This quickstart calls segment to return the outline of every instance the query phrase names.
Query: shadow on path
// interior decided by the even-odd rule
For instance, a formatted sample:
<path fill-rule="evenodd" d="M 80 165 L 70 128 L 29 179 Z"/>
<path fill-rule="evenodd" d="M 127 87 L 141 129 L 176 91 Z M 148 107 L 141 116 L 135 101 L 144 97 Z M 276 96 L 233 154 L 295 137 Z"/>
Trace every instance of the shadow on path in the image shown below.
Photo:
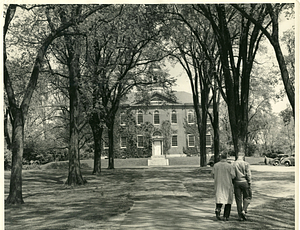
<path fill-rule="evenodd" d="M 293 210 L 285 216 L 290 220 L 280 219 L 276 214 L 276 210 L 272 210 L 268 209 L 268 202 L 276 202 L 279 197 L 291 196 L 295 192 L 291 190 L 287 193 L 280 194 L 279 192 L 265 194 L 264 187 L 258 186 L 260 182 L 256 182 L 257 186 L 254 185 L 254 199 L 251 205 L 248 217 L 248 221 L 242 222 L 237 220 L 237 214 L 235 201 L 232 205 L 231 215 L 229 221 L 218 221 L 214 215 L 215 202 L 213 194 L 208 195 L 203 193 L 199 188 L 197 191 L 188 192 L 187 188 L 190 188 L 192 184 L 200 187 L 208 183 L 207 178 L 196 177 L 188 178 L 187 175 L 181 174 L 184 180 L 180 179 L 180 175 L 168 175 L 167 171 L 164 172 L 159 177 L 153 176 L 153 172 L 151 173 L 144 171 L 142 180 L 136 190 L 132 195 L 134 200 L 134 204 L 130 211 L 121 218 L 114 221 L 114 228 L 108 229 L 118 229 L 122 230 L 131 229 L 171 229 L 196 229 L 263 229 L 294 229 L 295 220 L 293 218 Z M 272 181 L 267 181 L 265 185 L 268 183 L 272 184 Z M 293 187 L 292 181 L 289 187 Z"/>
<path fill-rule="evenodd" d="M 214 216 L 213 200 L 205 202 L 196 200 L 192 198 L 184 198 L 184 201 L 179 197 L 164 197 L 160 198 L 150 199 L 146 201 L 137 201 L 129 212 L 124 220 L 120 224 L 120 229 L 191 229 L 222 229 L 225 222 L 217 221 Z"/>

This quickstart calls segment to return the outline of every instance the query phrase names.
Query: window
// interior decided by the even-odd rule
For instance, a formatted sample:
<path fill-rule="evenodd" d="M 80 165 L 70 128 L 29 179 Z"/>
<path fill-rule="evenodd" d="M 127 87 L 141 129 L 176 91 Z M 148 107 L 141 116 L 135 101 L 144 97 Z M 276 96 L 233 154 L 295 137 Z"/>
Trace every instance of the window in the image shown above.
<path fill-rule="evenodd" d="M 177 114 L 175 110 L 173 110 L 171 116 L 171 122 L 172 124 L 176 124 L 177 122 Z"/>
<path fill-rule="evenodd" d="M 143 136 L 142 135 L 138 135 L 137 138 L 137 147 L 139 148 L 143 148 L 144 146 L 143 140 Z"/>
<path fill-rule="evenodd" d="M 103 140 L 103 145 L 104 149 L 109 149 L 109 141 L 108 137 L 104 137 Z"/>
<path fill-rule="evenodd" d="M 188 123 L 190 124 L 194 123 L 194 113 L 191 109 L 188 113 Z"/>
<path fill-rule="evenodd" d="M 212 143 L 211 139 L 211 135 L 209 134 L 208 134 L 206 136 L 206 147 L 210 147 L 212 145 L 211 141 Z"/>
<path fill-rule="evenodd" d="M 171 145 L 172 143 L 172 147 L 177 147 L 178 145 L 177 139 L 177 135 L 172 135 L 172 140 L 171 143 L 172 141 Z"/>
<path fill-rule="evenodd" d="M 188 134 L 188 147 L 195 147 L 195 136 L 191 134 Z"/>
<path fill-rule="evenodd" d="M 127 140 L 127 138 L 125 137 L 121 137 L 120 140 L 120 148 L 126 148 Z"/>
<path fill-rule="evenodd" d="M 159 113 L 158 109 L 157 111 L 156 109 L 154 112 L 154 124 L 160 124 Z"/>
<path fill-rule="evenodd" d="M 137 120 L 137 124 L 142 124 L 143 122 L 143 112 L 142 111 L 138 111 Z"/>
<path fill-rule="evenodd" d="M 125 119 L 125 114 L 123 111 L 120 115 L 120 125 L 124 126 L 125 124 L 126 126 Z"/>

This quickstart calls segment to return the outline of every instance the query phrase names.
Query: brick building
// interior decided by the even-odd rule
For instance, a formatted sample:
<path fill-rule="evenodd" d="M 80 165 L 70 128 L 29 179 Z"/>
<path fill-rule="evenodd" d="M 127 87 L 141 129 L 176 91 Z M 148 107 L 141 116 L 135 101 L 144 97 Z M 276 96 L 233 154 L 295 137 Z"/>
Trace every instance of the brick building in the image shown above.
<path fill-rule="evenodd" d="M 117 128 L 115 138 L 116 140 L 115 151 L 125 156 L 129 154 L 128 152 L 135 152 L 139 158 L 142 155 L 147 157 L 155 155 L 163 155 L 169 157 L 192 155 L 199 155 L 199 143 L 198 132 L 195 121 L 195 115 L 193 106 L 192 95 L 186 92 L 174 92 L 175 97 L 167 96 L 160 92 L 153 92 L 148 102 L 130 100 L 130 98 L 121 105 L 116 126 Z M 211 137 L 209 128 L 208 127 L 206 147 L 210 152 L 211 146 Z"/>

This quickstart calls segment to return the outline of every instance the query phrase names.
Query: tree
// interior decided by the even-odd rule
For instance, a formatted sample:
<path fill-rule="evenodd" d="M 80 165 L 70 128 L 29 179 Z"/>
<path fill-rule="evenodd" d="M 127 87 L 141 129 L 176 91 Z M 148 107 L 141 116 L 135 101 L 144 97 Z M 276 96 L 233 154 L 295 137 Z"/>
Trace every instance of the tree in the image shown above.
<path fill-rule="evenodd" d="M 220 93 L 219 86 L 222 81 L 222 77 L 220 71 L 220 69 L 219 67 L 217 71 L 214 71 L 214 77 L 212 87 L 212 96 L 213 108 L 213 112 L 212 110 L 213 116 L 208 110 L 208 114 L 210 118 L 213 129 L 214 134 L 213 135 L 213 139 L 214 157 L 214 161 L 216 164 L 219 160 L 220 146 L 220 139 L 219 120 L 219 113 L 220 97 Z M 220 77 L 218 82 L 217 76 L 218 72 L 220 76 Z M 220 63 L 219 66 L 220 67 Z"/>
<path fill-rule="evenodd" d="M 82 177 L 80 170 L 80 150 L 89 140 L 87 132 L 82 132 L 88 123 L 82 115 L 82 110 L 85 106 L 80 99 L 80 83 L 84 66 L 83 60 L 85 55 L 83 55 L 86 46 L 83 37 L 87 37 L 87 27 L 91 26 L 95 19 L 102 17 L 103 9 L 93 15 L 90 19 L 85 21 L 83 25 L 75 25 L 69 28 L 63 39 L 58 41 L 52 45 L 51 50 L 52 51 L 51 55 L 55 57 L 58 63 L 56 63 L 62 67 L 60 71 L 56 66 L 56 72 L 54 72 L 49 62 L 49 67 L 54 75 L 60 76 L 69 80 L 67 97 L 70 101 L 70 108 L 69 113 L 70 117 L 69 122 L 70 135 L 69 140 L 69 175 L 66 183 L 70 185 L 83 184 L 86 182 Z M 76 5 L 66 6 L 62 6 L 57 6 L 57 9 L 54 9 L 54 13 L 58 12 L 60 21 L 64 23 L 73 15 L 79 15 L 87 9 L 81 5 Z M 67 67 L 67 71 L 63 70 Z"/>
<path fill-rule="evenodd" d="M 293 115 L 295 118 L 295 90 L 287 67 L 287 63 L 285 58 L 282 52 L 281 46 L 279 40 L 279 16 L 286 4 L 287 3 L 276 3 L 274 4 L 270 3 L 268 4 L 254 4 L 254 7 L 256 7 L 255 5 L 263 7 L 265 10 L 265 14 L 269 15 L 269 19 L 265 16 L 266 20 L 258 20 L 254 18 L 252 14 L 248 12 L 246 8 L 242 5 L 231 4 L 236 8 L 242 15 L 250 21 L 257 27 L 258 27 L 267 38 L 271 44 L 273 46 L 281 73 L 281 75 L 288 98 L 293 111 Z M 267 28 L 271 23 L 272 27 L 272 32 L 268 32 Z"/>
<path fill-rule="evenodd" d="M 293 153 L 294 153 L 295 149 L 295 134 L 294 119 L 292 110 L 289 108 L 284 109 L 286 110 L 281 111 L 279 115 L 281 118 L 283 122 L 284 126 L 281 133 L 282 137 L 285 137 L 285 140 L 282 141 L 282 145 L 287 145 L 290 151 L 288 152 Z"/>
<path fill-rule="evenodd" d="M 250 144 L 253 143 L 258 144 L 259 140 L 258 136 L 265 127 L 266 124 L 265 119 L 272 113 L 272 109 L 271 105 L 272 101 L 275 101 L 276 96 L 273 89 L 278 85 L 278 79 L 277 74 L 273 72 L 275 68 L 274 67 L 266 68 L 266 66 L 270 66 L 270 63 L 265 63 L 268 65 L 257 63 L 255 63 L 251 75 L 250 87 L 249 96 L 249 108 L 248 133 L 246 141 L 246 144 Z M 268 56 L 264 56 L 261 58 L 268 58 Z"/>
<path fill-rule="evenodd" d="M 70 129 L 69 152 L 69 171 L 68 178 L 65 184 L 72 185 L 78 185 L 85 184 L 86 180 L 82 176 L 80 168 L 79 149 L 79 131 L 78 127 L 79 111 L 79 102 L 78 87 L 80 75 L 80 65 L 79 61 L 81 52 L 80 42 L 80 38 L 70 35 L 64 35 L 64 38 L 67 50 L 68 55 L 67 60 L 69 72 L 69 88 L 70 110 Z M 82 5 L 72 7 L 69 11 L 68 9 L 60 9 L 60 17 L 63 24 L 67 22 L 67 18 L 70 18 L 71 15 L 80 15 L 82 11 Z M 68 28 L 68 33 L 79 33 L 77 25 Z M 66 11 L 68 10 L 68 14 Z"/>
<path fill-rule="evenodd" d="M 210 59 L 216 51 L 216 46 L 215 41 L 211 42 L 213 38 L 213 34 L 209 32 L 209 26 L 203 17 L 199 16 L 194 10 L 191 5 L 182 5 L 178 6 L 175 6 L 168 12 L 171 16 L 169 20 L 172 26 L 170 34 L 170 55 L 181 64 L 189 79 L 190 85 L 192 90 L 194 107 L 197 125 L 200 141 L 200 166 L 206 166 L 206 142 L 207 124 L 209 101 L 209 96 L 211 88 L 213 75 L 215 68 L 215 59 Z M 189 37 L 185 35 L 189 33 Z"/>
<path fill-rule="evenodd" d="M 246 140 L 248 124 L 248 109 L 249 93 L 250 75 L 262 35 L 257 25 L 253 26 L 247 18 L 237 16 L 235 9 L 230 6 L 222 4 L 218 4 L 214 5 L 194 5 L 194 9 L 201 14 L 202 14 L 209 20 L 217 42 L 223 72 L 225 87 L 225 92 L 221 92 L 223 97 L 228 106 L 228 111 L 234 147 L 236 155 L 236 159 L 240 148 L 243 148 Z M 252 16 L 258 19 L 257 21 L 262 22 L 266 15 L 263 5 L 247 5 Z"/>
<path fill-rule="evenodd" d="M 12 164 L 9 195 L 6 201 L 7 204 L 20 204 L 24 203 L 22 195 L 22 161 L 24 141 L 24 126 L 33 93 L 36 87 L 40 71 L 43 66 L 44 57 L 50 44 L 58 37 L 62 36 L 66 29 L 71 26 L 80 23 L 97 10 L 102 8 L 105 6 L 93 6 L 83 14 L 77 17 L 74 16 L 64 24 L 55 27 L 50 24 L 51 18 L 46 15 L 46 5 L 35 5 L 31 6 L 21 5 L 9 5 L 6 11 L 3 34 L 4 68 L 4 85 L 8 100 L 12 123 Z M 40 33 L 37 36 L 41 39 L 37 41 L 39 45 L 35 52 L 35 58 L 32 64 L 32 69 L 28 83 L 24 91 L 22 100 L 18 103 L 13 87 L 13 84 L 10 73 L 11 70 L 8 65 L 9 58 L 13 58 L 7 51 L 6 47 L 7 39 L 11 39 L 9 28 L 14 25 L 12 22 L 17 11 L 17 7 L 21 14 L 26 10 L 33 11 L 37 10 L 37 15 L 41 17 L 39 20 L 46 23 L 38 29 L 30 32 Z M 32 25 L 24 24 L 19 28 L 25 28 L 25 32 L 29 32 L 28 28 L 32 28 Z M 47 22 L 48 19 L 49 25 Z"/>
<path fill-rule="evenodd" d="M 86 45 L 87 49 L 85 51 L 86 61 L 83 66 L 84 71 L 84 75 L 80 82 L 79 89 L 80 94 L 87 119 L 92 131 L 94 143 L 94 163 L 93 174 L 97 174 L 101 172 L 101 156 L 103 143 L 102 136 L 104 129 L 104 106 L 108 105 L 102 105 L 101 93 L 102 85 L 102 80 L 99 76 L 99 73 L 106 68 L 106 65 L 112 63 L 106 63 L 109 59 L 104 55 L 110 55 L 113 49 L 110 48 L 108 52 L 105 52 L 107 43 L 111 38 L 110 33 L 105 24 L 114 20 L 122 11 L 122 6 L 115 5 L 107 9 L 104 13 L 104 17 L 99 16 L 89 19 L 92 21 L 85 30 L 86 38 Z"/>
<path fill-rule="evenodd" d="M 150 85 L 154 83 L 166 81 L 166 75 L 158 76 L 155 81 L 153 77 L 154 71 L 154 67 L 151 63 L 162 60 L 163 56 L 157 47 L 159 46 L 159 31 L 155 19 L 153 15 L 155 6 L 131 5 L 124 5 L 122 11 L 122 13 L 112 20 L 95 26 L 95 35 L 89 45 L 88 64 L 86 73 L 87 79 L 93 79 L 89 85 L 83 84 L 86 88 L 88 85 L 92 92 L 91 98 L 101 98 L 100 104 L 98 104 L 97 116 L 101 119 L 95 119 L 91 124 L 100 128 L 104 121 L 107 128 L 109 139 L 109 163 L 108 168 L 114 169 L 114 130 L 115 118 L 122 98 L 127 94 L 135 87 L 142 85 Z"/>

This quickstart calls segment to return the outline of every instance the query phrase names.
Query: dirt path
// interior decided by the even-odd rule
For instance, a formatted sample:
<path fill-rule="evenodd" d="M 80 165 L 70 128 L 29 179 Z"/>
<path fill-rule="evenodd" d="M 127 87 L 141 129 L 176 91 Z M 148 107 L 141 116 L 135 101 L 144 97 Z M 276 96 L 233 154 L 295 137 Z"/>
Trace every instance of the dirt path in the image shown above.
<path fill-rule="evenodd" d="M 214 198 L 201 199 L 193 197 L 187 190 L 183 183 L 177 180 L 152 178 L 144 173 L 143 182 L 139 183 L 140 190 L 138 189 L 133 195 L 135 201 L 131 210 L 124 215 L 110 220 L 114 223 L 106 228 L 109 229 L 118 229 L 122 230 L 131 229 L 155 229 L 159 230 L 172 229 L 231 229 L 232 225 L 240 224 L 237 220 L 237 214 L 235 201 L 232 207 L 230 222 L 217 221 L 214 215 Z M 268 181 L 258 181 L 253 183 L 253 200 L 249 209 L 249 218 L 251 218 L 251 209 L 277 198 L 284 197 L 290 197 L 295 195 L 295 184 L 291 182 L 282 183 L 282 181 L 274 180 Z M 268 172 L 267 167 L 252 167 L 252 171 L 261 171 Z M 290 227 L 280 223 L 276 226 L 283 226 L 284 230 Z M 283 171 L 292 171 L 292 168 L 284 168 Z M 274 168 L 270 167 L 271 175 Z M 251 229 L 251 226 L 247 226 L 246 229 Z M 279 190 L 278 185 L 283 185 Z M 200 183 L 205 181 L 198 180 Z M 276 220 L 279 222 L 282 220 Z"/>
<path fill-rule="evenodd" d="M 65 179 L 64 170 L 42 171 L 24 171 L 24 186 L 23 193 L 25 200 L 25 205 L 9 207 L 5 208 L 5 229 L 11 230 L 28 229 L 36 230 L 79 229 L 115 230 L 138 229 L 180 229 L 250 229 L 254 230 L 269 229 L 294 229 L 295 222 L 294 215 L 295 200 L 294 173 L 295 167 L 281 167 L 253 166 L 253 200 L 249 209 L 249 220 L 243 223 L 237 221 L 237 214 L 235 202 L 232 206 L 230 222 L 217 221 L 214 214 L 213 180 L 210 175 L 211 168 L 188 167 L 138 168 L 107 170 L 103 170 L 101 176 L 92 175 L 90 170 L 84 171 L 88 184 L 82 187 L 70 188 L 63 185 Z M 5 173 L 5 195 L 8 191 L 9 174 Z"/>
<path fill-rule="evenodd" d="M 109 229 L 117 229 L 121 230 L 134 229 L 156 230 L 193 229 L 223 229 L 226 224 L 225 222 L 220 222 L 215 220 L 214 211 L 214 198 L 204 199 L 195 198 L 188 192 L 182 181 L 175 179 L 151 178 L 152 173 L 144 172 L 142 180 L 138 182 L 138 187 L 132 195 L 135 201 L 133 206 L 127 214 L 109 220 L 114 223 L 106 228 Z"/>

